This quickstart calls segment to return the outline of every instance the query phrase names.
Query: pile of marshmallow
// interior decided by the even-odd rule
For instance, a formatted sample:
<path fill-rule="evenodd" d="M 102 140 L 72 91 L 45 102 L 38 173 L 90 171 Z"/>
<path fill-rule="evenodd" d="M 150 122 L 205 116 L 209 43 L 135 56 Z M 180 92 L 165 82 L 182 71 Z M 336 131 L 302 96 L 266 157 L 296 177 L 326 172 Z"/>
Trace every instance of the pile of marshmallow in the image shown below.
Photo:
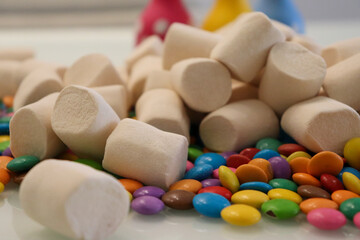
<path fill-rule="evenodd" d="M 214 33 L 181 24 L 172 24 L 163 43 L 156 35 L 142 42 L 126 60 L 124 66 L 116 68 L 107 57 L 100 54 L 92 54 L 81 57 L 70 68 L 33 59 L 33 53 L 28 50 L 0 50 L 0 63 L 0 96 L 14 95 L 14 115 L 10 123 L 11 149 L 14 156 L 33 155 L 44 161 L 33 168 L 26 176 L 20 190 L 20 198 L 25 212 L 35 220 L 61 233 L 74 238 L 91 239 L 101 239 L 113 232 L 126 215 L 129 207 L 128 196 L 118 181 L 106 174 L 78 164 L 66 161 L 48 160 L 56 157 L 68 148 L 78 156 L 99 161 L 107 171 L 123 177 L 135 179 L 147 185 L 159 186 L 165 189 L 184 175 L 186 165 L 191 123 L 198 125 L 201 139 L 207 148 L 216 151 L 237 151 L 255 144 L 259 139 L 267 137 L 278 137 L 280 126 L 301 145 L 314 152 L 325 150 L 341 153 L 347 140 L 360 136 L 360 83 L 360 38 L 339 42 L 323 49 L 311 40 L 303 36 L 296 35 L 289 27 L 270 20 L 262 13 L 255 12 L 241 15 L 238 19 Z M 128 111 L 135 105 L 136 120 L 127 118 Z"/>

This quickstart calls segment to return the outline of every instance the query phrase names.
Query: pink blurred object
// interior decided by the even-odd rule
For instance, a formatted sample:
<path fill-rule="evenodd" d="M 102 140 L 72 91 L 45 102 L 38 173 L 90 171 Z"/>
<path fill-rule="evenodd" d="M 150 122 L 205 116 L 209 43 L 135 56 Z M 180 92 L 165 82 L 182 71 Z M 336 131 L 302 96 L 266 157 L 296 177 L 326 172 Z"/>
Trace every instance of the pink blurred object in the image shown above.
<path fill-rule="evenodd" d="M 191 20 L 189 14 L 181 0 L 150 0 L 148 4 L 145 8 L 141 14 L 139 18 L 137 34 L 136 39 L 136 45 L 137 45 L 146 38 L 152 35 L 158 35 L 163 40 L 169 27 L 172 23 L 177 22 L 186 24 L 190 24 Z"/>

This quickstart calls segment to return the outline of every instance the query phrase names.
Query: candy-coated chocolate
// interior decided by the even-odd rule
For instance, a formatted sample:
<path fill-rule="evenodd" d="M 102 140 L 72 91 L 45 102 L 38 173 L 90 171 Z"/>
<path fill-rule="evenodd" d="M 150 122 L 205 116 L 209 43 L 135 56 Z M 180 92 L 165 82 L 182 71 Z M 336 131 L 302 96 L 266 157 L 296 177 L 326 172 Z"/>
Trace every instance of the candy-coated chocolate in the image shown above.
<path fill-rule="evenodd" d="M 299 151 L 306 152 L 306 150 L 303 146 L 296 144 L 292 143 L 288 143 L 286 144 L 282 144 L 282 145 L 278 147 L 277 151 L 281 154 L 288 157 L 289 156 L 293 153 Z"/>
<path fill-rule="evenodd" d="M 310 198 L 305 200 L 300 203 L 300 210 L 306 214 L 311 211 L 315 209 L 322 208 L 327 208 L 338 209 L 338 205 L 335 201 L 327 199 L 321 198 Z"/>
<path fill-rule="evenodd" d="M 285 199 L 274 199 L 266 202 L 262 204 L 261 209 L 262 212 L 268 216 L 269 216 L 276 219 L 287 219 L 295 217 L 300 211 L 300 209 L 299 205 L 292 201 Z"/>
<path fill-rule="evenodd" d="M 296 204 L 300 204 L 301 200 L 302 202 L 302 197 L 298 194 L 297 193 L 286 189 L 282 189 L 278 188 L 279 189 L 273 189 L 268 192 L 268 197 L 269 195 L 270 199 L 286 199 L 295 202 Z"/>
<path fill-rule="evenodd" d="M 343 159 L 337 154 L 333 152 L 327 151 L 323 151 L 318 153 L 311 158 L 307 168 L 308 173 L 315 177 L 320 177 L 322 173 L 326 173 L 334 175 L 338 175 L 342 169 L 343 167 Z"/>
<path fill-rule="evenodd" d="M 327 230 L 335 230 L 340 228 L 346 224 L 346 219 L 344 215 L 339 211 L 335 209 L 329 208 L 318 208 L 311 211 L 307 214 L 307 219 L 309 223 L 316 227 L 320 229 Z"/>
<path fill-rule="evenodd" d="M 11 116 L 4 116 L 0 117 L 0 123 L 9 123 L 11 119 Z"/>
<path fill-rule="evenodd" d="M 166 193 L 161 198 L 165 205 L 171 208 L 179 210 L 185 210 L 192 209 L 193 207 L 192 201 L 195 196 L 196 195 L 192 192 L 187 191 L 178 189 L 179 190 L 173 190 Z"/>
<path fill-rule="evenodd" d="M 204 154 L 200 149 L 193 147 L 189 147 L 188 150 L 188 159 L 191 161 L 195 161 L 200 155 Z"/>
<path fill-rule="evenodd" d="M 262 138 L 264 139 L 260 139 L 256 144 L 256 148 L 261 150 L 268 149 L 275 151 L 278 151 L 278 149 L 282 144 L 279 140 L 272 138 Z"/>
<path fill-rule="evenodd" d="M 2 193 L 3 192 L 5 188 L 4 184 L 0 182 L 0 193 Z"/>
<path fill-rule="evenodd" d="M 229 167 L 237 168 L 242 165 L 245 164 L 249 163 L 251 159 L 245 155 L 238 154 L 234 154 L 227 158 L 226 166 L 227 165 Z"/>
<path fill-rule="evenodd" d="M 230 201 L 232 196 L 232 192 L 226 188 L 225 187 L 217 186 L 211 186 L 213 187 L 208 187 L 200 189 L 198 192 L 198 194 L 203 193 L 213 193 L 218 194 L 226 198 L 226 199 Z"/>
<path fill-rule="evenodd" d="M 305 157 L 310 159 L 311 157 L 311 155 L 304 151 L 299 151 L 295 152 L 288 156 L 287 160 L 288 162 L 295 158 L 300 157 Z"/>
<path fill-rule="evenodd" d="M 344 185 L 346 189 L 351 191 L 357 194 L 360 194 L 360 179 L 353 174 L 349 172 L 344 172 L 342 176 L 343 182 Z"/>
<path fill-rule="evenodd" d="M 11 140 L 10 139 L 10 136 L 8 135 L 0 135 L 0 143 L 7 141 Z"/>
<path fill-rule="evenodd" d="M 298 187 L 297 184 L 290 180 L 281 178 L 275 178 L 277 179 L 272 179 L 269 183 L 274 189 L 279 188 L 286 189 L 291 191 L 296 192 Z"/>
<path fill-rule="evenodd" d="M 228 152 L 223 152 L 219 154 L 224 157 L 226 159 L 227 159 L 231 156 L 235 154 L 237 154 L 237 152 L 231 151 L 226 151 Z"/>
<path fill-rule="evenodd" d="M 268 182 L 268 179 L 266 173 L 260 168 L 256 166 L 248 164 L 245 164 L 238 167 L 235 174 L 239 180 L 239 183 L 242 184 L 248 182 L 258 181 L 261 182 Z"/>
<path fill-rule="evenodd" d="M 270 162 L 273 172 L 273 177 L 276 178 L 281 178 L 290 179 L 291 177 L 291 169 L 289 163 L 284 158 L 277 156 L 279 157 L 273 157 L 268 160 Z"/>
<path fill-rule="evenodd" d="M 325 190 L 319 187 L 314 186 L 310 185 L 302 185 L 298 187 L 297 192 L 302 198 L 322 198 L 329 199 L 331 198 L 329 193 Z"/>
<path fill-rule="evenodd" d="M 14 159 L 12 157 L 4 156 L 0 156 L 0 168 L 8 169 L 7 168 L 7 164 L 12 160 Z"/>
<path fill-rule="evenodd" d="M 248 226 L 253 225 L 260 221 L 261 217 L 261 215 L 259 211 L 255 208 L 251 206 L 242 204 L 235 204 L 224 208 L 221 212 L 221 217 L 227 222 L 234 225 L 241 226 Z"/>
<path fill-rule="evenodd" d="M 249 159 L 253 159 L 256 154 L 260 151 L 260 149 L 254 148 L 246 148 L 244 149 L 238 154 L 243 155 L 249 158 Z"/>
<path fill-rule="evenodd" d="M 125 191 L 128 193 L 130 203 L 133 199 L 133 196 L 129 191 Z"/>
<path fill-rule="evenodd" d="M 4 141 L 0 143 L 0 151 L 1 153 L 10 146 L 10 141 L 8 140 L 6 141 Z"/>
<path fill-rule="evenodd" d="M 206 164 L 211 165 L 213 169 L 216 169 L 223 165 L 226 165 L 226 159 L 222 156 L 220 154 L 214 153 L 205 153 L 201 155 L 195 160 L 195 166 Z"/>
<path fill-rule="evenodd" d="M 127 179 L 125 178 L 123 179 L 119 179 L 118 181 L 123 185 L 126 190 L 132 194 L 138 189 L 144 186 L 143 185 L 141 182 L 131 179 Z"/>
<path fill-rule="evenodd" d="M 213 179 L 206 179 L 202 181 L 201 182 L 203 188 L 213 186 L 221 186 L 221 183 L 219 179 L 211 178 Z"/>
<path fill-rule="evenodd" d="M 266 174 L 268 179 L 268 181 L 272 179 L 273 179 L 273 172 L 272 167 L 269 161 L 265 159 L 259 158 L 255 158 L 257 159 L 253 159 L 248 163 L 251 165 L 257 166 L 263 170 Z"/>
<path fill-rule="evenodd" d="M 4 168 L 0 168 L 0 182 L 4 184 L 5 185 L 9 183 L 11 179 L 10 173 L 5 169 Z"/>
<path fill-rule="evenodd" d="M 8 135 L 9 133 L 9 123 L 0 123 L 0 135 Z"/>
<path fill-rule="evenodd" d="M 273 157 L 279 157 L 280 155 L 279 153 L 273 150 L 267 149 L 263 149 L 265 150 L 260 150 L 259 152 L 254 155 L 253 159 L 258 158 L 262 158 L 267 160 Z"/>
<path fill-rule="evenodd" d="M 13 178 L 13 182 L 20 185 L 27 173 L 27 172 L 23 173 L 14 174 Z"/>
<path fill-rule="evenodd" d="M 207 216 L 207 217 L 220 218 L 220 214 L 223 209 L 231 205 L 229 201 L 224 197 L 220 195 L 213 193 L 200 193 L 202 194 L 197 194 L 193 199 L 193 205 L 196 210 L 197 211 L 201 214 Z"/>
<path fill-rule="evenodd" d="M 354 215 L 360 212 L 360 197 L 356 197 L 358 198 L 352 198 L 348 199 L 341 203 L 339 208 L 342 213 L 350 220 L 353 220 Z"/>
<path fill-rule="evenodd" d="M 344 156 L 346 160 L 347 158 L 347 163 L 352 167 L 358 169 L 356 170 L 360 170 L 360 137 L 356 137 L 358 138 L 353 138 L 348 141 L 345 145 L 344 150 Z"/>
<path fill-rule="evenodd" d="M 341 182 L 343 181 L 342 176 L 344 172 L 348 172 L 353 174 L 354 175 L 358 178 L 360 178 L 360 172 L 356 169 L 352 167 L 344 167 L 341 171 L 337 176 L 338 178 Z"/>
<path fill-rule="evenodd" d="M 10 147 L 7 148 L 2 152 L 2 156 L 6 156 L 13 157 Z"/>
<path fill-rule="evenodd" d="M 336 190 L 338 191 L 334 191 L 331 195 L 331 199 L 337 203 L 339 205 L 343 203 L 345 201 L 352 198 L 359 198 L 360 196 L 360 195 L 357 194 L 347 190 Z"/>
<path fill-rule="evenodd" d="M 186 164 L 186 172 L 187 172 L 194 167 L 194 164 L 188 160 Z"/>
<path fill-rule="evenodd" d="M 355 215 L 353 219 L 353 223 L 354 223 L 356 227 L 360 229 L 360 213 L 359 213 L 355 214 Z"/>
<path fill-rule="evenodd" d="M 211 176 L 212 172 L 213 172 L 213 168 L 211 165 L 207 164 L 199 164 L 201 165 L 197 165 L 191 169 L 185 174 L 184 179 L 194 179 L 200 181 L 201 181 Z"/>
<path fill-rule="evenodd" d="M 212 177 L 215 178 L 219 179 L 219 170 L 220 168 L 213 170 Z M 231 167 L 228 167 L 228 169 L 230 169 L 234 174 L 236 171 L 236 169 Z"/>
<path fill-rule="evenodd" d="M 90 159 L 77 159 L 74 161 L 82 164 L 84 164 L 98 170 L 104 170 L 101 164 L 101 163 L 98 162 Z"/>
<path fill-rule="evenodd" d="M 162 211 L 164 207 L 164 202 L 159 199 L 155 197 L 151 196 L 140 196 L 142 197 L 135 198 L 131 203 L 131 208 L 135 211 L 140 214 L 147 215 L 153 215 L 158 213 Z"/>
<path fill-rule="evenodd" d="M 181 180 L 172 184 L 169 189 L 170 190 L 184 190 L 192 192 L 196 194 L 202 187 L 202 183 L 194 179 L 184 179 L 182 180 Z"/>
<path fill-rule="evenodd" d="M 260 191 L 254 190 L 241 190 L 232 195 L 231 200 L 232 203 L 237 204 L 244 204 L 252 206 L 256 208 L 260 208 L 262 204 L 270 199 L 268 195 Z"/>
<path fill-rule="evenodd" d="M 233 171 L 233 170 L 225 166 L 220 166 L 219 171 L 219 179 L 221 183 L 221 185 L 228 189 L 233 193 L 237 192 L 239 189 L 240 184 L 238 179 L 236 175 Z"/>
<path fill-rule="evenodd" d="M 8 163 L 7 165 L 7 169 L 11 171 L 16 173 L 20 172 L 24 172 L 29 170 L 38 163 L 41 161 L 37 158 L 38 157 L 28 155 L 24 155 L 26 156 L 23 156 L 15 158 Z"/>
<path fill-rule="evenodd" d="M 308 173 L 308 172 L 307 168 L 310 161 L 310 159 L 305 157 L 299 157 L 295 158 L 290 161 L 289 162 L 292 172 L 293 173 Z"/>
<path fill-rule="evenodd" d="M 162 189 L 158 187 L 154 186 L 145 186 L 138 189 L 133 193 L 133 197 L 136 198 L 143 196 L 152 196 L 157 198 L 161 198 L 161 196 L 165 194 L 165 191 Z"/>
<path fill-rule="evenodd" d="M 339 179 L 334 176 L 330 174 L 322 174 L 320 177 L 320 181 L 324 189 L 331 193 L 337 190 L 341 190 L 345 188 L 344 187 L 342 183 Z"/>
<path fill-rule="evenodd" d="M 267 183 L 255 181 L 251 182 L 249 182 L 241 184 L 239 190 L 257 190 L 266 193 L 271 190 L 273 189 L 273 187 Z"/>
<path fill-rule="evenodd" d="M 319 187 L 321 187 L 321 182 L 317 179 L 311 175 L 306 173 L 296 173 L 292 175 L 292 178 L 295 183 L 299 185 L 311 185 Z"/>

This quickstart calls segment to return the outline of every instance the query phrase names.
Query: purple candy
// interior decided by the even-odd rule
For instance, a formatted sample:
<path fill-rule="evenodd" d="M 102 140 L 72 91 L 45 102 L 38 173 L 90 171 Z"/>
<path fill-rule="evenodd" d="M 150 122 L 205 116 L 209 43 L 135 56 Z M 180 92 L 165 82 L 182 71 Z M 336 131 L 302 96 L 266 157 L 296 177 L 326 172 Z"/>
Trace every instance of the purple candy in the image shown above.
<path fill-rule="evenodd" d="M 218 179 L 206 179 L 202 181 L 201 182 L 203 188 L 213 186 L 221 186 L 220 180 Z"/>
<path fill-rule="evenodd" d="M 138 189 L 133 193 L 133 197 L 136 198 L 144 196 L 152 196 L 157 198 L 161 198 L 165 193 L 166 192 L 162 189 L 158 187 L 152 186 L 145 186 Z"/>
<path fill-rule="evenodd" d="M 10 148 L 9 147 L 7 148 L 2 152 L 2 156 L 7 156 L 12 157 L 12 153 Z"/>
<path fill-rule="evenodd" d="M 237 154 L 239 154 L 237 152 L 229 151 L 225 152 L 219 154 L 221 155 L 226 159 L 232 155 Z"/>
<path fill-rule="evenodd" d="M 268 160 L 270 162 L 273 172 L 274 178 L 281 178 L 290 179 L 291 177 L 291 169 L 289 164 L 286 159 L 276 156 L 278 157 L 273 157 Z"/>
<path fill-rule="evenodd" d="M 140 196 L 142 197 L 135 198 L 131 203 L 131 208 L 135 211 L 140 214 L 147 215 L 153 215 L 158 213 L 162 211 L 164 207 L 164 203 L 159 199 L 155 197 L 151 196 Z"/>

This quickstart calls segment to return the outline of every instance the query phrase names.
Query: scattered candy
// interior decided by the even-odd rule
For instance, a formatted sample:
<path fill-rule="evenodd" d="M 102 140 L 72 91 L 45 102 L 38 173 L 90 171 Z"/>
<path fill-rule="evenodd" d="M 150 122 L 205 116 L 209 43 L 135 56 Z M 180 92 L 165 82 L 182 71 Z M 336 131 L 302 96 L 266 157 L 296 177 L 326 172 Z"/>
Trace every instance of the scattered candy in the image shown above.
<path fill-rule="evenodd" d="M 220 195 L 213 193 L 201 193 L 196 195 L 193 199 L 193 205 L 196 210 L 197 211 L 201 214 L 207 216 L 207 217 L 220 218 L 221 216 L 220 214 L 223 209 L 231 205 L 229 201 L 224 197 Z"/>
<path fill-rule="evenodd" d="M 270 200 L 269 196 L 264 193 L 260 191 L 254 190 L 242 190 L 232 195 L 231 200 L 232 203 L 238 204 L 242 204 L 249 205 L 256 208 L 260 208 L 263 203 L 269 200 Z"/>
<path fill-rule="evenodd" d="M 320 177 L 322 173 L 326 173 L 334 175 L 338 175 L 341 171 L 343 167 L 343 161 L 341 157 L 337 154 L 333 152 L 326 151 L 322 151 L 312 157 L 307 167 L 308 173 L 315 177 Z"/>
<path fill-rule="evenodd" d="M 351 198 L 346 200 L 341 203 L 339 208 L 342 213 L 350 220 L 353 220 L 354 215 L 360 212 L 360 197 L 355 197 L 357 198 Z"/>
<path fill-rule="evenodd" d="M 233 171 L 229 168 L 225 166 L 220 166 L 219 171 L 219 179 L 221 183 L 221 185 L 228 189 L 233 193 L 237 192 L 238 191 L 240 186 L 239 181 L 237 177 Z"/>
<path fill-rule="evenodd" d="M 254 165 L 246 164 L 245 164 L 238 167 L 235 174 L 239 180 L 240 185 L 241 184 L 249 182 L 260 181 L 258 182 L 263 182 L 267 183 L 268 182 L 268 178 L 265 172 L 260 168 Z"/>
<path fill-rule="evenodd" d="M 202 187 L 202 183 L 194 179 L 184 179 L 177 182 L 176 182 L 170 186 L 169 190 L 184 190 L 195 193 L 196 194 Z"/>
<path fill-rule="evenodd" d="M 268 197 L 269 195 L 270 199 L 286 199 L 294 202 L 298 204 L 300 204 L 302 200 L 301 196 L 295 192 L 286 189 L 282 189 L 278 188 L 277 189 L 273 189 L 268 192 Z"/>
<path fill-rule="evenodd" d="M 310 185 L 314 186 L 321 187 L 321 182 L 317 179 L 311 175 L 306 173 L 296 173 L 292 175 L 292 178 L 295 183 L 299 185 Z"/>
<path fill-rule="evenodd" d="M 360 179 L 353 174 L 349 172 L 344 172 L 342 176 L 343 182 L 346 189 L 351 191 L 357 194 L 360 194 Z"/>
<path fill-rule="evenodd" d="M 268 216 L 278 219 L 287 219 L 295 217 L 300 211 L 300 209 L 299 205 L 292 201 L 285 199 L 275 199 L 265 202 L 261 207 L 261 211 Z"/>
<path fill-rule="evenodd" d="M 310 185 L 302 185 L 297 188 L 297 192 L 301 197 L 306 199 L 309 198 L 323 198 L 330 199 L 330 194 L 326 191 L 319 187 L 314 186 Z"/>
<path fill-rule="evenodd" d="M 221 186 L 221 183 L 219 179 L 206 179 L 202 181 L 201 182 L 203 188 L 213 186 Z"/>
<path fill-rule="evenodd" d="M 281 154 L 287 156 L 287 157 L 296 152 L 302 151 L 300 152 L 306 152 L 306 149 L 302 146 L 297 144 L 291 143 L 287 143 L 289 144 L 283 144 L 278 147 L 277 151 Z"/>
<path fill-rule="evenodd" d="M 253 225 L 260 221 L 261 217 L 261 215 L 259 211 L 255 208 L 251 206 L 242 204 L 235 204 L 224 208 L 221 212 L 221 217 L 227 222 L 234 225 L 243 226 L 248 226 Z"/>
<path fill-rule="evenodd" d="M 211 175 L 213 171 L 213 167 L 211 165 L 207 164 L 200 164 L 202 165 L 198 165 L 191 169 L 185 174 L 184 179 L 194 179 L 196 180 L 201 181 L 207 178 Z"/>
<path fill-rule="evenodd" d="M 274 188 L 270 185 L 266 183 L 262 182 L 252 181 L 253 182 L 249 182 L 241 184 L 239 190 L 257 190 L 262 192 L 267 193 Z"/>
<path fill-rule="evenodd" d="M 143 185 L 143 184 L 138 181 L 131 179 L 119 179 L 118 181 L 123 185 L 126 190 L 132 194 L 138 189 L 144 186 Z"/>
<path fill-rule="evenodd" d="M 5 185 L 9 183 L 11 179 L 11 177 L 9 173 L 6 169 L 2 168 L 0 168 L 0 182 L 4 184 Z"/>
<path fill-rule="evenodd" d="M 273 170 L 273 174 L 274 178 L 281 178 L 290 179 L 291 175 L 291 169 L 289 163 L 283 158 L 279 156 L 277 156 L 269 159 L 269 161 Z"/>
<path fill-rule="evenodd" d="M 355 214 L 355 215 L 353 219 L 353 221 L 356 227 L 360 229 L 360 213 L 359 213 Z"/>
<path fill-rule="evenodd" d="M 157 198 L 161 198 L 165 193 L 166 192 L 162 189 L 158 187 L 152 186 L 145 186 L 138 189 L 133 193 L 133 197 L 136 198 L 143 196 L 152 196 Z"/>
<path fill-rule="evenodd" d="M 268 149 L 275 151 L 278 151 L 278 149 L 282 144 L 279 140 L 272 138 L 264 138 L 260 140 L 256 143 L 256 148 L 261 150 Z"/>
<path fill-rule="evenodd" d="M 272 158 L 273 157 L 279 157 L 280 155 L 279 153 L 274 150 L 268 149 L 263 149 L 265 150 L 260 150 L 259 152 L 254 155 L 253 159 L 260 158 L 262 158 L 268 160 Z"/>
<path fill-rule="evenodd" d="M 344 149 L 344 156 L 347 160 L 347 162 L 350 166 L 360 170 L 360 153 L 359 149 L 360 145 L 360 137 L 356 137 L 358 138 L 353 138 L 346 142 Z"/>
<path fill-rule="evenodd" d="M 360 196 L 357 194 L 347 190 L 336 190 L 338 191 L 334 191 L 331 195 L 331 199 L 337 203 L 339 205 L 340 205 L 345 201 L 352 198 L 359 198 Z"/>
<path fill-rule="evenodd" d="M 179 210 L 185 210 L 192 209 L 193 207 L 193 198 L 195 197 L 195 193 L 190 192 L 185 190 L 181 190 L 180 189 L 176 190 L 173 190 L 169 191 L 162 196 L 162 198 L 161 198 L 165 205 L 171 208 Z"/>
<path fill-rule="evenodd" d="M 279 178 L 275 178 L 277 179 L 271 179 L 273 180 L 269 181 L 269 185 L 274 188 L 279 188 L 286 189 L 291 191 L 296 192 L 298 187 L 294 182 L 287 179 Z"/>
<path fill-rule="evenodd" d="M 104 170 L 101 164 L 100 163 L 90 159 L 76 159 L 74 162 L 82 163 L 83 164 L 91 167 L 98 170 Z"/>
<path fill-rule="evenodd" d="M 319 208 L 311 211 L 307 214 L 307 219 L 309 223 L 316 227 L 320 229 L 327 230 L 335 230 L 340 228 L 346 224 L 346 219 L 344 215 L 339 211 L 335 209 L 329 208 Z"/>
<path fill-rule="evenodd" d="M 315 209 L 322 208 L 327 208 L 338 209 L 338 204 L 334 201 L 328 199 L 320 198 L 312 198 L 304 200 L 300 204 L 300 210 L 306 214 Z"/>
<path fill-rule="evenodd" d="M 331 193 L 335 191 L 344 189 L 344 187 L 340 180 L 334 176 L 329 174 L 322 174 L 320 177 L 320 181 L 324 189 Z"/>
<path fill-rule="evenodd" d="M 158 213 L 162 211 L 164 207 L 164 202 L 159 199 L 155 197 L 151 196 L 141 196 L 139 197 L 134 199 L 131 203 L 131 208 L 135 211 L 141 214 L 146 215 L 153 215 Z"/>
<path fill-rule="evenodd" d="M 27 171 L 29 170 L 38 163 L 41 161 L 36 157 L 34 156 L 22 156 L 20 157 L 15 158 L 8 163 L 6 167 L 9 170 L 16 173 L 21 172 Z"/>
<path fill-rule="evenodd" d="M 219 186 L 211 186 L 209 187 L 205 187 L 198 191 L 198 194 L 203 193 L 213 193 L 218 194 L 224 197 L 228 200 L 230 201 L 232 196 L 232 192 L 227 189 L 227 188 Z"/>

